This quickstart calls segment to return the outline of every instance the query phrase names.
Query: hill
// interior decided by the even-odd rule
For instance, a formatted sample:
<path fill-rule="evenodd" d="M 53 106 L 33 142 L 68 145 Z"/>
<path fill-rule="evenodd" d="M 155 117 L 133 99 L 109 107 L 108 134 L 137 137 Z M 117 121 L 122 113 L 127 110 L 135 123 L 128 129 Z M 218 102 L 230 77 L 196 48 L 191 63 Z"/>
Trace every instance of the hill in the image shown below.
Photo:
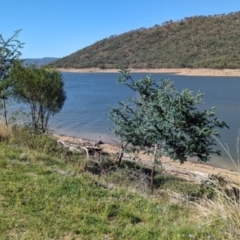
<path fill-rule="evenodd" d="M 23 60 L 25 65 L 36 64 L 38 66 L 46 65 L 59 59 L 59 58 L 50 57 L 47 57 L 43 58 L 28 58 Z"/>
<path fill-rule="evenodd" d="M 58 60 L 51 65 L 60 68 L 93 68 L 95 67 L 104 69 L 119 68 L 132 68 L 136 69 L 149 68 L 216 68 L 220 69 L 225 68 L 240 68 L 240 33 L 239 29 L 240 17 L 240 12 L 225 14 L 210 16 L 201 16 L 187 17 L 183 20 L 175 21 L 171 20 L 147 29 L 143 28 L 124 33 L 118 36 L 114 35 L 99 41 L 70 55 Z"/>

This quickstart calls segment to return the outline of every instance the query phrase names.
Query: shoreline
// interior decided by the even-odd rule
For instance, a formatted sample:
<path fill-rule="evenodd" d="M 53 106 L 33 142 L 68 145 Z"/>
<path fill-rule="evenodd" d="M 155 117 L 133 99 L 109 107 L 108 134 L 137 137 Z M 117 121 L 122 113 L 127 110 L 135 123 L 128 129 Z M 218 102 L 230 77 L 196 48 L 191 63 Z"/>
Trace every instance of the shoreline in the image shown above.
<path fill-rule="evenodd" d="M 131 73 L 145 73 L 149 74 L 154 73 L 166 73 L 178 75 L 193 76 L 213 76 L 232 77 L 230 76 L 235 77 L 240 76 L 240 69 L 215 69 L 201 68 L 197 69 L 185 68 L 163 68 L 159 69 L 129 69 Z M 119 73 L 120 69 L 110 69 L 90 68 L 81 69 L 69 68 L 59 68 L 57 69 L 61 72 L 82 73 Z"/>
<path fill-rule="evenodd" d="M 183 164 L 181 164 L 177 161 L 173 161 L 173 160 L 167 157 L 161 157 L 161 164 L 164 170 L 163 172 L 177 177 L 180 179 L 184 179 L 188 181 L 192 181 L 198 183 L 199 183 L 203 180 L 208 180 L 211 175 L 218 176 L 222 177 L 231 183 L 240 184 L 240 176 L 238 170 L 230 170 L 225 168 L 217 167 L 201 162 L 197 162 L 189 160 Z M 93 144 L 97 142 L 89 140 L 80 138 L 67 136 L 65 135 L 53 134 L 54 138 L 66 142 L 74 144 L 92 143 Z M 111 154 L 116 154 L 121 149 L 117 145 L 106 143 L 101 144 L 102 151 Z M 150 166 L 152 157 L 148 155 L 144 154 L 140 154 L 139 156 L 143 164 Z"/>

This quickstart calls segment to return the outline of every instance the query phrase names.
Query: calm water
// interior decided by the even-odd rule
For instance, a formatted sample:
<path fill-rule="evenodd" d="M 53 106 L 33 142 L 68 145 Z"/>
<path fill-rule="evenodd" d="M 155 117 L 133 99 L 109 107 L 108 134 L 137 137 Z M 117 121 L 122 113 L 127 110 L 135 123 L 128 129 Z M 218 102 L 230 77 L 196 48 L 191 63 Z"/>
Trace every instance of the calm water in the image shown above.
<path fill-rule="evenodd" d="M 57 133 L 94 140 L 101 136 L 102 141 L 107 142 L 112 142 L 116 140 L 109 129 L 112 125 L 108 117 L 108 112 L 109 106 L 116 106 L 118 101 L 126 100 L 127 97 L 134 96 L 133 92 L 125 86 L 116 83 L 116 80 L 119 75 L 118 73 L 63 73 L 63 77 L 65 82 L 65 87 L 68 97 L 62 110 L 58 115 L 51 119 L 51 125 Z M 180 91 L 186 88 L 191 89 L 195 94 L 199 89 L 205 93 L 204 100 L 205 104 L 201 106 L 202 109 L 216 106 L 217 110 L 217 116 L 229 125 L 230 130 L 221 130 L 221 142 L 227 143 L 234 157 L 236 158 L 236 150 L 235 145 L 240 125 L 240 78 L 236 77 L 203 77 L 181 76 L 170 74 L 152 74 L 153 79 L 169 79 L 175 83 L 175 87 Z M 232 168 L 232 164 L 223 152 L 222 157 L 212 156 L 211 164 L 225 167 Z M 132 77 L 136 80 L 147 74 L 132 74 Z"/>

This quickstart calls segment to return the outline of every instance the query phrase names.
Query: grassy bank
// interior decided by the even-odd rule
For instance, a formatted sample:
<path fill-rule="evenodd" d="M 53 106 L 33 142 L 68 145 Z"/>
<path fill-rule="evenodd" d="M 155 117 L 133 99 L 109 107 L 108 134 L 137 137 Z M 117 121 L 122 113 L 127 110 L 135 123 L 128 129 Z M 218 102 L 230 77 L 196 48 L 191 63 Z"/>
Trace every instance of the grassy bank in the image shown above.
<path fill-rule="evenodd" d="M 180 180 L 163 174 L 160 168 L 156 178 L 156 183 L 153 196 L 149 193 L 148 186 L 149 182 L 148 175 L 148 169 L 143 167 L 125 163 L 119 168 L 112 161 L 112 156 L 93 156 L 87 163 L 84 153 L 72 154 L 57 144 L 57 142 L 48 135 L 33 135 L 28 131 L 16 128 L 11 131 L 1 128 L 0 157 L 0 239 L 236 239 L 240 236 L 239 227 L 240 216 L 237 201 L 225 197 L 221 191 L 216 192 L 216 197 L 209 199 L 205 198 L 211 189 Z"/>

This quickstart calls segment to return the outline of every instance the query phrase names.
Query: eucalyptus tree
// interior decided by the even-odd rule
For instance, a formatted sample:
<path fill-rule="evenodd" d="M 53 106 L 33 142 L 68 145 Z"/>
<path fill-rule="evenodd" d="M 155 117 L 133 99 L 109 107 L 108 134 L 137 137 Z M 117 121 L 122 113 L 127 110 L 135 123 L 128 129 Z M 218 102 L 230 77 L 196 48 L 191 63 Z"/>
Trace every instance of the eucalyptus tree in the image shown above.
<path fill-rule="evenodd" d="M 210 158 L 212 153 L 220 154 L 220 150 L 214 150 L 213 146 L 216 145 L 215 138 L 219 133 L 218 128 L 228 127 L 226 123 L 215 117 L 216 110 L 214 107 L 208 110 L 201 111 L 196 107 L 203 102 L 203 93 L 199 91 L 195 96 L 192 91 L 186 89 L 181 92 L 176 90 L 173 83 L 167 80 L 154 81 L 150 76 L 146 76 L 137 81 L 133 80 L 128 71 L 122 71 L 118 81 L 127 86 L 137 93 L 137 98 L 130 98 L 128 102 L 120 102 L 118 107 L 110 109 L 110 118 L 114 124 L 113 132 L 120 138 L 122 143 L 122 151 L 128 149 L 133 150 L 140 149 L 153 155 L 153 164 L 151 182 L 151 187 L 153 190 L 153 178 L 155 170 L 155 166 L 160 157 L 164 155 L 183 163 L 187 160 L 187 157 L 196 157 L 200 161 L 207 162 Z"/>
<path fill-rule="evenodd" d="M 24 67 L 21 62 L 16 62 L 10 73 L 10 78 L 12 82 L 12 86 L 13 96 L 19 101 L 30 105 L 31 113 L 32 127 L 36 133 L 38 129 L 42 132 L 46 132 L 50 116 L 55 114 L 59 112 L 62 108 L 66 99 L 66 94 L 64 90 L 64 84 L 61 73 L 57 70 L 44 67 L 38 67 L 34 65 L 29 65 Z"/>
<path fill-rule="evenodd" d="M 20 55 L 21 57 L 21 53 L 19 50 L 23 47 L 23 43 L 20 42 L 17 38 L 21 30 L 18 30 L 14 32 L 14 34 L 9 39 L 5 40 L 2 35 L 1 33 L 0 36 L 0 98 L 2 101 L 3 113 L 6 125 L 8 124 L 7 120 L 6 101 L 9 95 L 9 91 L 8 90 L 10 85 L 8 80 L 9 72 L 15 60 L 19 59 Z"/>

